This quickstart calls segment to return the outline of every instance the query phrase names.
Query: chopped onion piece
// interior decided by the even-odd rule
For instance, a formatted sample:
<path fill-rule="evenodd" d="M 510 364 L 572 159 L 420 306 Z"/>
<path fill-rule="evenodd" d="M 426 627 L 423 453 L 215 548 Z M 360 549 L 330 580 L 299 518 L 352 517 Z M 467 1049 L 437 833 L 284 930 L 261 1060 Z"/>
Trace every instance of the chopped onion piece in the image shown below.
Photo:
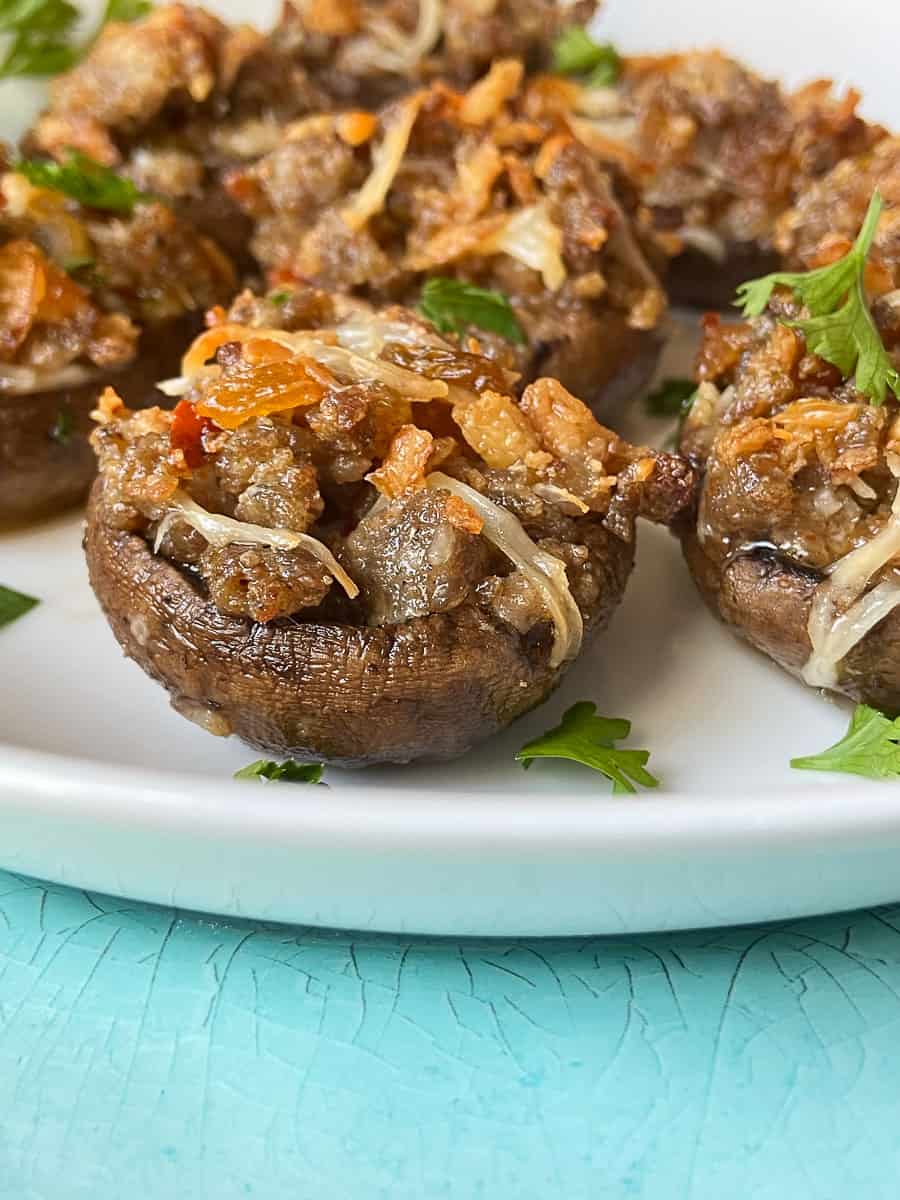
<path fill-rule="evenodd" d="M 541 595 L 553 622 L 555 633 L 549 664 L 554 667 L 577 656 L 583 636 L 583 623 L 580 611 L 570 591 L 564 565 L 558 558 L 540 549 L 527 534 L 515 516 L 471 487 L 441 472 L 433 472 L 425 480 L 429 487 L 445 490 L 465 501 L 483 520 L 483 535 L 516 565 L 526 579 Z"/>
<path fill-rule="evenodd" d="M 306 534 L 286 529 L 268 528 L 240 521 L 218 514 L 210 513 L 179 489 L 172 498 L 170 507 L 159 524 L 154 544 L 154 553 L 157 553 L 164 537 L 174 523 L 183 521 L 199 532 L 211 546 L 221 547 L 234 544 L 261 545 L 288 550 L 303 548 L 320 561 L 340 584 L 350 598 L 357 597 L 359 589 L 328 548 L 316 538 Z"/>
<path fill-rule="evenodd" d="M 420 92 L 399 103 L 395 114 L 380 143 L 372 154 L 373 165 L 370 174 L 360 189 L 343 209 L 341 215 L 346 224 L 354 231 L 362 229 L 371 217 L 383 208 L 388 192 L 402 163 L 414 125 L 426 94 Z"/>

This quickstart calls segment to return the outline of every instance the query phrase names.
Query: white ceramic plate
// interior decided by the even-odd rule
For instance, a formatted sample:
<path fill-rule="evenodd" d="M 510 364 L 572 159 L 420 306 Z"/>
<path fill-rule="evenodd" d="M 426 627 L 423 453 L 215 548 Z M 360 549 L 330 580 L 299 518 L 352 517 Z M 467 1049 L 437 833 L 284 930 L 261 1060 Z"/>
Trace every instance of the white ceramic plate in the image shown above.
<path fill-rule="evenodd" d="M 80 517 L 72 516 L 20 534 L 0 536 L 0 581 L 43 598 L 42 606 L 0 634 L 0 866 L 78 886 L 213 912 L 345 927 L 481 935 L 629 932 L 787 917 L 896 900 L 900 894 L 900 787 L 790 772 L 789 757 L 823 748 L 843 733 L 849 709 L 809 692 L 721 630 L 698 602 L 673 540 L 655 529 L 642 528 L 638 568 L 622 610 L 549 703 L 467 757 L 451 765 L 327 773 L 328 789 L 234 783 L 231 772 L 257 755 L 238 743 L 212 739 L 171 711 L 164 692 L 121 656 L 87 585 L 80 545 Z M 900 122 L 893 64 L 871 46 L 900 43 L 900 11 L 877 0 L 856 0 L 850 37 L 845 6 L 829 0 L 758 0 L 750 7 L 699 0 L 667 6 L 611 0 L 603 31 L 629 50 L 715 42 L 795 81 L 824 73 L 865 86 L 869 114 Z M 556 722 L 568 703 L 595 699 L 601 712 L 633 719 L 633 745 L 648 746 L 664 788 L 635 798 L 612 798 L 592 773 L 560 763 L 538 763 L 526 776 L 512 760 L 517 746 Z M 7 121 L 25 122 L 34 89 L 0 84 L 0 111 Z M 260 6 L 236 0 L 217 6 L 228 15 L 263 20 Z M 690 349 L 673 344 L 662 374 L 684 373 Z M 665 434 L 636 417 L 622 431 L 640 438 Z"/>

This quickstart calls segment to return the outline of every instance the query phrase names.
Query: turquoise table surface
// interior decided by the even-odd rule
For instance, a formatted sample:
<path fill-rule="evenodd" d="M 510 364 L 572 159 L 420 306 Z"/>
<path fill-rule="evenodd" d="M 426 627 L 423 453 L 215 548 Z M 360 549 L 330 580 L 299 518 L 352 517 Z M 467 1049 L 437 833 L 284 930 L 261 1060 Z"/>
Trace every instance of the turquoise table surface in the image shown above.
<path fill-rule="evenodd" d="M 880 1200 L 900 1193 L 900 907 L 782 925 L 623 939 L 459 942 L 363 935 L 228 922 L 65 889 L 0 872 L 0 1197 L 4 1200 L 226 1200 L 249 1196 L 270 1200 L 538 1200 L 641 1197 L 647 1200 Z"/>

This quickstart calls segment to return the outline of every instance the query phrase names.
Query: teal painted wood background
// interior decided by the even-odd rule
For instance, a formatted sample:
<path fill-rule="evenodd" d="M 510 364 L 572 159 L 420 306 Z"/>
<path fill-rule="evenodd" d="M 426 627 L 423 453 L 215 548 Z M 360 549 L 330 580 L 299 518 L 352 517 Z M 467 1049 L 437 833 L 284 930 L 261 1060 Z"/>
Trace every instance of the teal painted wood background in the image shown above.
<path fill-rule="evenodd" d="M 895 1199 L 900 1192 L 900 906 L 802 923 L 660 937 L 523 942 L 414 940 L 225 922 L 72 891 L 0 872 L 0 1197 L 4 1200 L 227 1200 L 250 1196 L 268 1200 L 619 1200 L 802 1200 Z"/>

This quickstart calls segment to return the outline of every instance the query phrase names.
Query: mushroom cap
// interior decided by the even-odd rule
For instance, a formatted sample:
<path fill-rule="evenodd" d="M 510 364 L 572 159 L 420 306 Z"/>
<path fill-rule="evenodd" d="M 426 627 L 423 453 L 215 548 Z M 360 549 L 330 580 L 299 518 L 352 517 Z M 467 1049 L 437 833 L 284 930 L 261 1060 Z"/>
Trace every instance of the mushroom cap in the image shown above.
<path fill-rule="evenodd" d="M 138 355 L 125 369 L 100 376 L 81 385 L 25 395 L 0 396 L 0 525 L 18 523 L 45 517 L 77 504 L 85 497 L 96 471 L 96 459 L 87 441 L 93 425 L 89 417 L 105 384 L 112 384 L 134 408 L 165 400 L 155 389 L 156 382 L 177 370 L 183 346 L 196 328 L 195 318 L 174 320 L 143 332 Z M 53 432 L 61 413 L 71 413 L 71 429 L 64 438 L 54 438 Z"/>
<path fill-rule="evenodd" d="M 730 629 L 798 678 L 812 650 L 807 627 L 816 588 L 822 578 L 820 573 L 791 562 L 764 548 L 733 556 L 722 569 L 704 552 L 693 524 L 681 531 L 682 545 L 688 567 L 708 607 Z M 840 664 L 840 678 L 836 690 L 856 701 L 900 712 L 900 610 L 895 609 L 853 647 Z"/>
<path fill-rule="evenodd" d="M 621 314 L 610 312 L 598 316 L 577 340 L 564 339 L 535 348 L 528 366 L 525 382 L 545 376 L 557 379 L 572 393 L 582 399 L 600 419 L 610 419 L 625 410 L 629 402 L 646 390 L 654 376 L 666 341 L 666 334 L 658 329 L 643 330 L 632 328 Z"/>
<path fill-rule="evenodd" d="M 732 310 L 739 286 L 747 280 L 759 278 L 782 268 L 782 259 L 772 248 L 757 242 L 726 240 L 724 244 L 724 258 L 718 261 L 695 247 L 688 247 L 670 261 L 664 275 L 664 281 L 671 303 L 702 309 Z"/>
<path fill-rule="evenodd" d="M 394 625 L 370 627 L 291 619 L 259 624 L 221 614 L 192 575 L 153 553 L 143 536 L 109 528 L 99 517 L 104 481 L 95 482 L 89 506 L 85 547 L 91 582 L 123 651 L 171 692 L 173 707 L 214 733 L 233 734 L 271 754 L 348 766 L 454 758 L 543 701 L 558 683 L 569 663 L 550 668 L 552 633 L 548 622 L 523 635 L 468 601 L 449 611 Z M 579 531 L 605 581 L 594 606 L 583 614 L 586 634 L 603 628 L 622 597 L 633 562 L 633 543 L 616 538 L 597 519 Z"/>

